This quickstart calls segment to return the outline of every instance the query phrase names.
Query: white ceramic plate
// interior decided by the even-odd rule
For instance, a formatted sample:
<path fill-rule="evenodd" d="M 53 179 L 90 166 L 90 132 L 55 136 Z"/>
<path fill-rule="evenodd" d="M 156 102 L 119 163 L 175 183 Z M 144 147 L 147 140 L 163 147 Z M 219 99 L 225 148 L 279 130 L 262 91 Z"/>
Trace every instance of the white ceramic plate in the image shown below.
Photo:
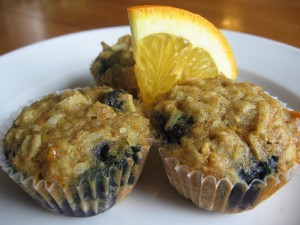
<path fill-rule="evenodd" d="M 37 224 L 45 225 L 50 224 L 62 225 L 73 224 L 99 224 L 112 225 L 121 224 L 171 224 L 175 225 L 192 224 L 257 224 L 271 225 L 282 224 L 295 225 L 300 223 L 299 205 L 300 201 L 299 189 L 300 185 L 300 174 L 296 177 L 269 199 L 250 211 L 238 214 L 225 214 L 206 212 L 196 207 L 189 201 L 178 195 L 170 186 L 163 171 L 161 162 L 156 152 L 151 152 L 140 180 L 136 188 L 126 199 L 106 212 L 93 217 L 85 218 L 74 218 L 50 213 L 39 206 L 29 196 L 7 177 L 4 172 L 0 170 L 0 223 L 5 225 L 14 224 L 32 225 Z M 94 82 L 89 72 L 89 67 L 92 61 L 101 49 L 100 41 L 105 41 L 110 44 L 114 44 L 121 35 L 129 33 L 129 27 L 117 27 L 113 28 L 101 29 L 77 33 L 56 38 L 25 47 L 7 54 L 0 57 L 0 127 L 7 118 L 22 105 L 29 100 L 53 91 L 76 87 L 92 86 Z M 233 49 L 237 62 L 240 80 L 248 80 L 260 85 L 273 96 L 277 96 L 292 108 L 300 111 L 300 75 L 300 50 L 296 48 L 272 41 L 257 37 L 234 32 L 224 31 Z"/>

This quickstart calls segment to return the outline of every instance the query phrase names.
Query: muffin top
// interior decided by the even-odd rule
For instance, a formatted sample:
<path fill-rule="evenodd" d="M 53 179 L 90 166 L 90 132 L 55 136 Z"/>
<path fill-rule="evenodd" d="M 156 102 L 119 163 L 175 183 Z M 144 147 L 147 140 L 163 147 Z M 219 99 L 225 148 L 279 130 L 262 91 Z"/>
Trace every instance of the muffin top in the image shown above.
<path fill-rule="evenodd" d="M 77 90 L 67 90 L 60 94 L 53 93 L 30 105 L 24 108 L 7 133 L 4 140 L 4 149 L 13 168 L 27 176 L 31 176 L 38 180 L 44 179 L 48 182 L 52 182 L 57 181 L 63 184 L 78 177 L 101 163 L 102 167 L 126 157 L 138 158 L 134 155 L 141 151 L 141 146 L 146 146 L 151 135 L 149 126 L 150 122 L 144 115 L 141 105 L 132 99 L 132 96 L 121 90 L 116 90 L 106 87 L 96 87 Z"/>
<path fill-rule="evenodd" d="M 181 165 L 188 165 L 190 170 L 201 170 L 205 176 L 211 175 L 219 179 L 227 177 L 233 182 L 241 179 L 248 183 L 255 179 L 263 179 L 267 175 L 279 172 L 285 172 L 295 164 L 299 162 L 300 135 L 296 125 L 297 120 L 295 114 L 287 110 L 276 100 L 265 93 L 259 86 L 246 82 L 240 83 L 230 80 L 223 76 L 211 79 L 189 81 L 175 87 L 156 101 L 152 115 L 152 123 L 157 127 L 164 142 L 161 148 L 161 154 L 165 157 L 176 157 Z"/>

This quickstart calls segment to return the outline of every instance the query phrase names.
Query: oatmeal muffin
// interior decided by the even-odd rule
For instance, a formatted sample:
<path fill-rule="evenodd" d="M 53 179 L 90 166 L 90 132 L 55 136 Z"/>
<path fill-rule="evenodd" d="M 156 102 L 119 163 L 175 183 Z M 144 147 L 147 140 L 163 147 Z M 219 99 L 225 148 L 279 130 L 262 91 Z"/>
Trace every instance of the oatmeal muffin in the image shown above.
<path fill-rule="evenodd" d="M 171 90 L 156 101 L 152 115 L 152 122 L 158 130 L 163 141 L 160 151 L 169 180 L 179 193 L 190 199 L 198 206 L 207 210 L 227 212 L 238 212 L 253 208 L 260 202 L 268 197 L 289 180 L 291 170 L 299 163 L 300 135 L 296 125 L 298 113 L 287 110 L 276 100 L 268 95 L 258 86 L 245 82 L 239 83 L 221 76 L 213 79 L 190 81 L 184 84 L 175 86 Z"/>
<path fill-rule="evenodd" d="M 133 54 L 131 44 L 131 35 L 126 35 L 118 39 L 117 43 L 112 46 L 107 45 L 106 43 L 102 42 L 102 50 L 93 62 L 91 66 L 90 70 L 95 80 L 98 85 L 106 85 L 117 89 L 121 89 L 125 90 L 137 99 L 139 91 L 136 79 L 134 73 L 134 68 L 135 62 L 133 58 Z"/>
<path fill-rule="evenodd" d="M 108 87 L 96 87 L 74 90 L 67 90 L 60 94 L 54 93 L 46 96 L 40 100 L 23 109 L 6 134 L 4 140 L 4 149 L 5 161 L 1 162 L 2 169 L 7 173 L 40 204 L 51 211 L 71 216 L 91 216 L 102 212 L 108 209 L 125 197 L 132 190 L 138 179 L 148 152 L 151 136 L 149 121 L 144 115 L 143 109 L 139 103 L 133 100 L 132 96 L 121 90 L 114 90 Z"/>

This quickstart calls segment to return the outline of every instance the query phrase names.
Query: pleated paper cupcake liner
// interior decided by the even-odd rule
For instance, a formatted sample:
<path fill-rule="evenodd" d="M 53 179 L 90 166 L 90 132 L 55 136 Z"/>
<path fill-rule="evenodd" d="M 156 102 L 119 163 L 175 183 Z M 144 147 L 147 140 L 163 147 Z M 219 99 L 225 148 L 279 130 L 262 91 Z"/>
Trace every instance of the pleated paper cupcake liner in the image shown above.
<path fill-rule="evenodd" d="M 208 211 L 214 211 L 226 213 L 236 213 L 252 209 L 269 197 L 290 180 L 299 170 L 298 164 L 295 165 L 284 174 L 280 173 L 274 176 L 270 175 L 263 180 L 255 179 L 249 185 L 243 181 L 239 181 L 233 184 L 228 178 L 218 179 L 213 176 L 204 176 L 202 172 L 198 170 L 191 171 L 187 165 L 179 165 L 177 158 L 170 158 L 164 157 L 162 153 L 160 152 L 166 173 L 170 183 L 177 191 L 180 194 L 186 198 L 191 200 L 198 207 Z"/>

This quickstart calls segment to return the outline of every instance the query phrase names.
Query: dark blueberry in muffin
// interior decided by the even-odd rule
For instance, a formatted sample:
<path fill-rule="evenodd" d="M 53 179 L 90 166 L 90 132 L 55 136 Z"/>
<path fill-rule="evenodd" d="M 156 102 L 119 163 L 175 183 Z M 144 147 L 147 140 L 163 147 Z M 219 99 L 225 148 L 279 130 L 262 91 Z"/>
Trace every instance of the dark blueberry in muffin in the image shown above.
<path fill-rule="evenodd" d="M 156 123 L 156 127 L 157 127 L 160 133 L 163 133 L 165 125 L 166 124 L 168 119 L 166 118 L 168 117 L 161 112 L 157 111 L 155 112 L 154 113 L 154 122 Z"/>
<path fill-rule="evenodd" d="M 106 162 L 112 159 L 112 157 L 109 153 L 110 147 L 108 143 L 104 142 L 102 143 L 101 143 L 97 146 L 96 147 L 94 150 L 94 154 L 96 158 L 96 159 L 101 161 Z"/>
<path fill-rule="evenodd" d="M 141 159 L 140 154 L 141 150 L 141 146 L 139 145 L 135 145 L 137 146 L 131 146 L 131 148 L 133 152 L 132 157 L 135 163 L 138 164 L 140 163 Z"/>
<path fill-rule="evenodd" d="M 268 175 L 272 173 L 277 171 L 277 165 L 278 157 L 276 156 L 271 156 L 266 163 L 266 161 L 261 161 L 253 160 L 253 165 L 251 169 L 247 172 L 245 172 L 242 168 L 239 172 L 239 176 L 248 184 L 250 184 L 254 179 L 258 179 L 262 180 Z"/>
<path fill-rule="evenodd" d="M 94 148 L 94 154 L 97 161 L 101 161 L 107 164 L 112 164 L 116 163 L 116 165 L 117 165 L 122 162 L 122 159 L 129 158 L 131 157 L 133 159 L 134 163 L 139 164 L 141 160 L 141 151 L 142 149 L 140 145 L 138 144 L 134 146 L 128 146 L 124 148 L 124 145 L 122 149 L 121 150 L 119 145 L 120 152 L 116 155 L 111 153 L 110 151 L 114 151 L 110 149 L 117 147 L 117 143 L 113 142 L 102 142 Z"/>
<path fill-rule="evenodd" d="M 112 54 L 107 58 L 103 58 L 100 56 L 99 56 L 94 60 L 98 62 L 100 66 L 99 65 L 98 71 L 99 75 L 104 75 L 107 70 L 114 65 L 115 61 L 118 60 L 120 54 L 119 54 L 120 52 L 115 53 L 117 54 Z M 104 43 L 102 43 L 102 46 L 106 49 L 112 49 L 109 46 Z"/>
<path fill-rule="evenodd" d="M 137 144 L 139 145 L 133 146 L 131 146 L 132 151 L 135 153 L 137 153 L 141 151 L 141 145 Z"/>
<path fill-rule="evenodd" d="M 121 99 L 121 94 L 125 93 L 126 92 L 120 89 L 118 90 L 114 90 L 105 94 L 101 101 L 103 103 L 115 109 L 117 109 L 123 111 L 124 111 L 124 104 L 125 104 L 124 100 Z"/>
<path fill-rule="evenodd" d="M 167 133 L 168 138 L 170 141 L 171 142 L 177 142 L 179 145 L 179 140 L 185 135 L 186 135 L 189 129 L 190 125 L 191 125 L 194 123 L 194 119 L 192 118 L 194 117 L 182 115 L 178 120 L 170 129 L 166 131 Z"/>
<path fill-rule="evenodd" d="M 131 173 L 128 180 L 128 184 L 133 185 L 135 181 L 135 176 L 132 174 Z"/>
<path fill-rule="evenodd" d="M 190 128 L 194 123 L 194 119 L 192 116 L 182 115 L 175 121 L 172 122 L 173 125 L 170 127 L 166 127 L 166 125 L 169 121 L 169 119 L 161 112 L 155 112 L 154 115 L 154 119 L 157 124 L 159 131 L 164 139 L 169 143 L 173 143 L 180 144 L 180 139 L 187 134 Z"/>

